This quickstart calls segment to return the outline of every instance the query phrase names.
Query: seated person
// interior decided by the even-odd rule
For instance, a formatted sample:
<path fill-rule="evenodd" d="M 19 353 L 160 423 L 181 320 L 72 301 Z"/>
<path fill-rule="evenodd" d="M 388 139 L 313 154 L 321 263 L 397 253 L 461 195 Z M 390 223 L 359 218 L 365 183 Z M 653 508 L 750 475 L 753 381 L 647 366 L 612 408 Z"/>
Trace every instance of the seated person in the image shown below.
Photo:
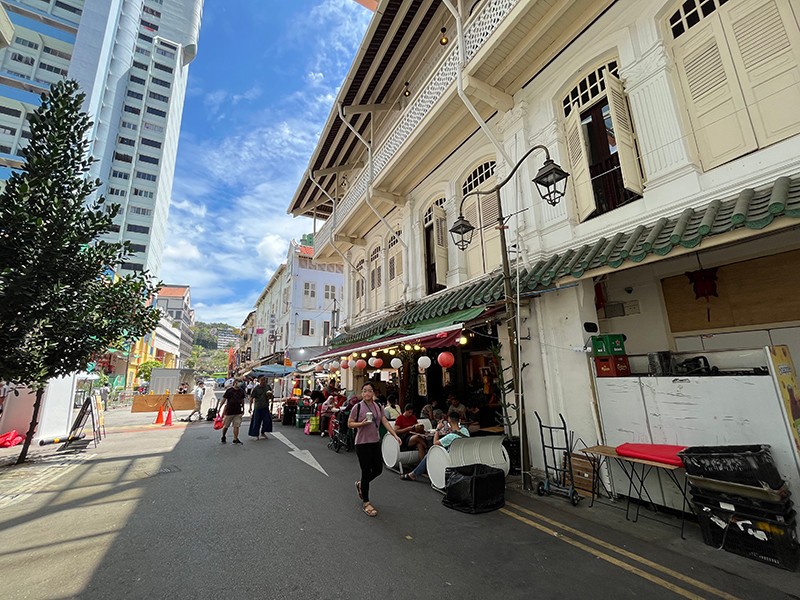
<path fill-rule="evenodd" d="M 423 407 L 420 414 L 420 418 L 426 418 L 432 422 L 430 423 L 435 423 L 435 418 L 434 413 L 440 409 L 438 400 L 432 399 L 429 403 L 424 406 Z"/>
<path fill-rule="evenodd" d="M 384 410 L 384 414 L 388 420 L 393 421 L 397 419 L 401 414 L 400 408 L 397 403 L 397 397 L 393 394 L 388 396 L 387 400 L 387 404 Z"/>
<path fill-rule="evenodd" d="M 441 435 L 445 435 L 450 432 L 450 428 L 448 420 L 445 417 L 442 411 L 437 409 L 433 413 L 433 418 L 432 423 L 435 429 L 441 433 Z"/>
<path fill-rule="evenodd" d="M 434 436 L 433 445 L 439 445 L 443 447 L 447 450 L 454 441 L 459 438 L 466 438 L 470 437 L 468 429 L 460 424 L 460 418 L 459 413 L 455 410 L 451 410 L 448 414 L 448 421 L 452 432 L 440 437 L 438 429 Z M 427 455 L 425 455 L 415 469 L 410 473 L 402 475 L 401 479 L 406 480 L 415 481 L 425 473 L 427 468 Z"/>
<path fill-rule="evenodd" d="M 330 420 L 334 413 L 334 408 L 338 408 L 337 404 L 339 400 L 344 401 L 344 397 L 339 396 L 335 394 L 330 394 L 320 408 L 320 427 L 321 435 L 324 437 L 328 431 Z"/>
<path fill-rule="evenodd" d="M 313 390 L 310 395 L 311 404 L 313 408 L 312 414 L 318 414 L 321 407 L 325 400 L 323 393 L 319 390 Z"/>
<path fill-rule="evenodd" d="M 447 407 L 448 413 L 454 410 L 458 412 L 460 416 L 462 421 L 467 420 L 467 409 L 458 399 L 453 393 L 452 393 L 448 395 L 448 402 L 449 406 Z"/>
<path fill-rule="evenodd" d="M 417 417 L 414 415 L 413 404 L 407 404 L 403 413 L 396 418 L 394 425 L 395 431 L 401 439 L 401 449 L 417 449 L 419 456 L 421 461 L 427 451 L 427 443 L 423 435 L 417 435 L 422 433 L 423 425 L 417 422 Z"/>

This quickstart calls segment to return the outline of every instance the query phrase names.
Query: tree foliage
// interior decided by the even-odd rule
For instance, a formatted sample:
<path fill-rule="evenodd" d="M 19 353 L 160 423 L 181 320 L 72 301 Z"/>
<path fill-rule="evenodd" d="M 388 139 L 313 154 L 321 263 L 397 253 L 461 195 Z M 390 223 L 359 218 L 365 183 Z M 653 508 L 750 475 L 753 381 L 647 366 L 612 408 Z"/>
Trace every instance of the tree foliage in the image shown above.
<path fill-rule="evenodd" d="M 163 368 L 164 366 L 162 362 L 155 360 L 150 360 L 142 363 L 138 366 L 137 371 L 137 376 L 141 379 L 149 382 L 151 379 L 152 370 L 155 368 Z"/>
<path fill-rule="evenodd" d="M 21 152 L 25 162 L 20 170 L 12 174 L 0 196 L 0 377 L 38 389 L 33 421 L 37 418 L 41 390 L 49 379 L 83 369 L 92 356 L 121 341 L 134 340 L 155 329 L 160 314 L 148 303 L 159 287 L 146 272 L 114 278 L 113 273 L 131 253 L 128 243 L 101 241 L 101 236 L 112 231 L 112 222 L 120 207 L 94 195 L 101 182 L 88 177 L 93 160 L 88 153 L 87 134 L 92 124 L 81 108 L 84 98 L 76 82 L 65 80 L 52 85 L 49 94 L 42 94 L 42 105 L 29 116 L 30 141 Z M 36 424 L 32 422 L 28 444 Z"/>

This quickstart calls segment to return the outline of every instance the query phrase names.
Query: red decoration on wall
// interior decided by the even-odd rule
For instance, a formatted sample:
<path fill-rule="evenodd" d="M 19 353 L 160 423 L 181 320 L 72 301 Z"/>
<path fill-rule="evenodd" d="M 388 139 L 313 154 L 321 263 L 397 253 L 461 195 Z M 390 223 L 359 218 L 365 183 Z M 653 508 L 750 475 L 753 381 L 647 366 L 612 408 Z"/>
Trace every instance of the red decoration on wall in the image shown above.
<path fill-rule="evenodd" d="M 717 274 L 718 268 L 708 268 L 685 273 L 692 284 L 696 299 L 705 298 L 708 300 L 711 296 L 718 297 L 717 284 Z"/>

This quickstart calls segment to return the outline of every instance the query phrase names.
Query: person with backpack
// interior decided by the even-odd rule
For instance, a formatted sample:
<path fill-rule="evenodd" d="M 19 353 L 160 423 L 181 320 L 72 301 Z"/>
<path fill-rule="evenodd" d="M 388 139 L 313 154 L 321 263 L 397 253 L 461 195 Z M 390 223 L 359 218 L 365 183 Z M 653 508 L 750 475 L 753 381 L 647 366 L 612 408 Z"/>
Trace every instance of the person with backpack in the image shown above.
<path fill-rule="evenodd" d="M 361 469 L 361 479 L 355 482 L 358 495 L 363 504 L 362 509 L 365 514 L 371 517 L 377 516 L 377 511 L 370 502 L 370 483 L 381 474 L 383 466 L 379 429 L 382 423 L 389 435 L 392 435 L 400 445 L 401 441 L 386 417 L 382 408 L 375 400 L 375 389 L 371 381 L 362 385 L 361 401 L 356 404 L 351 411 L 348 421 L 349 428 L 356 430 L 355 447 Z"/>
<path fill-rule="evenodd" d="M 439 445 L 448 450 L 450 446 L 456 439 L 470 437 L 467 427 L 460 424 L 460 413 L 455 409 L 451 409 L 448 413 L 448 420 L 451 430 L 451 432 L 441 437 L 439 429 L 434 433 L 433 445 Z M 401 475 L 401 479 L 407 481 L 415 481 L 425 473 L 427 469 L 427 456 L 426 454 L 414 470 L 409 473 Z"/>

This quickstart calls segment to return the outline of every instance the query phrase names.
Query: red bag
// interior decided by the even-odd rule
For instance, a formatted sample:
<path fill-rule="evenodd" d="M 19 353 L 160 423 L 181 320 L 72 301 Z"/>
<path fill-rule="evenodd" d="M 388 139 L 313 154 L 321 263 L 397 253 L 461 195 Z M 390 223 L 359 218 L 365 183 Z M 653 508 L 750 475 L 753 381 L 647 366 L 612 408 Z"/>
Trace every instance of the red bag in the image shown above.
<path fill-rule="evenodd" d="M 214 418 L 213 425 L 213 429 L 216 430 L 222 429 L 224 425 L 224 418 L 221 414 Z"/>
<path fill-rule="evenodd" d="M 5 448 L 12 447 L 17 445 L 23 442 L 24 438 L 23 436 L 18 434 L 17 430 L 12 430 L 0 436 L 0 447 Z"/>

